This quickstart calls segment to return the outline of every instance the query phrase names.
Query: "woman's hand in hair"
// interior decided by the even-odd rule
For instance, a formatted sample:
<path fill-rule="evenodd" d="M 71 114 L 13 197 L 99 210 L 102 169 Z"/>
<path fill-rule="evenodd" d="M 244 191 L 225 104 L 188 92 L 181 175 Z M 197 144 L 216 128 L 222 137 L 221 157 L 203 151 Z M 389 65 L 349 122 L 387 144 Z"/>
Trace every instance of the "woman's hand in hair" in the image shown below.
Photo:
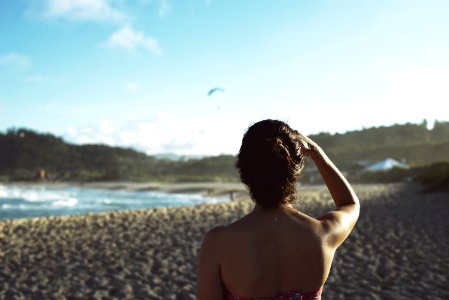
<path fill-rule="evenodd" d="M 298 133 L 298 141 L 300 153 L 304 155 L 309 157 L 316 153 L 320 150 L 320 148 L 313 140 L 308 137 L 303 135 L 300 133 Z"/>

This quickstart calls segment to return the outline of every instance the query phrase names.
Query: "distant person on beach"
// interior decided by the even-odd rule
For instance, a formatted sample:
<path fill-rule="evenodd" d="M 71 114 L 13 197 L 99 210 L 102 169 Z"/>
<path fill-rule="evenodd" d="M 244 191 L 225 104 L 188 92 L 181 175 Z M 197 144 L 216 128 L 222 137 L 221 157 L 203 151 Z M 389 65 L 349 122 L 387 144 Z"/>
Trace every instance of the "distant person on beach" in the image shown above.
<path fill-rule="evenodd" d="M 199 256 L 197 296 L 199 300 L 222 299 L 274 299 L 278 300 L 297 299 L 321 299 L 323 288 L 329 274 L 335 252 L 351 232 L 359 216 L 359 201 L 351 186 L 333 163 L 316 143 L 291 128 L 285 122 L 274 120 L 263 120 L 251 126 L 244 135 L 236 164 L 242 181 L 248 188 L 255 205 L 253 210 L 246 216 L 227 226 L 221 226 L 211 229 L 204 238 Z M 336 205 L 336 209 L 316 218 L 307 215 L 294 208 L 292 204 L 296 199 L 296 182 L 304 164 L 305 157 L 311 158 L 317 167 Z"/>

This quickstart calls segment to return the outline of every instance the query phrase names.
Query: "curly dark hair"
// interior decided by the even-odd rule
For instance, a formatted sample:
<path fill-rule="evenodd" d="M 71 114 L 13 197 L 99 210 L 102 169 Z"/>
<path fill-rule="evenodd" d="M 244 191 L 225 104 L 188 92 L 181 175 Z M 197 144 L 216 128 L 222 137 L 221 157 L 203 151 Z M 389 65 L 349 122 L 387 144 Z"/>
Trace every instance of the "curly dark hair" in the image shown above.
<path fill-rule="evenodd" d="M 253 124 L 246 132 L 243 137 L 241 147 L 237 157 L 236 166 L 239 171 L 241 181 L 247 186 L 254 201 L 265 208 L 274 208 L 287 203 L 292 203 L 296 198 L 296 182 L 301 171 L 304 165 L 304 158 L 300 151 L 298 142 L 299 136 L 298 132 L 282 121 L 267 119 Z"/>

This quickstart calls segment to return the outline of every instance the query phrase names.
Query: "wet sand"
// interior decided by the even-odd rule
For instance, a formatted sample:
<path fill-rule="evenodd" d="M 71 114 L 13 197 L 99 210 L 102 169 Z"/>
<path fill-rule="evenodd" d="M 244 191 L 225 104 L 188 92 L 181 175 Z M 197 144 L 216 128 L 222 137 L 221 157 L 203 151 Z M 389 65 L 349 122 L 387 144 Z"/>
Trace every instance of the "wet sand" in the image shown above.
<path fill-rule="evenodd" d="M 227 186 L 223 189 L 209 186 L 172 186 L 174 190 L 208 193 L 226 193 L 237 188 L 240 200 L 227 203 L 209 204 L 187 207 L 152 209 L 82 215 L 0 221 L 0 299 L 195 299 L 196 261 L 201 240 L 207 230 L 216 225 L 230 223 L 251 210 L 252 204 L 238 186 Z M 448 271 L 449 267 L 449 217 L 449 193 L 425 194 L 418 193 L 415 186 L 399 185 L 357 185 L 356 189 L 362 204 L 361 216 L 356 228 L 337 253 L 328 281 L 324 288 L 323 299 L 449 299 Z M 299 209 L 316 216 L 332 208 L 332 201 L 324 186 L 300 187 Z M 146 185 L 137 188 L 153 188 Z"/>

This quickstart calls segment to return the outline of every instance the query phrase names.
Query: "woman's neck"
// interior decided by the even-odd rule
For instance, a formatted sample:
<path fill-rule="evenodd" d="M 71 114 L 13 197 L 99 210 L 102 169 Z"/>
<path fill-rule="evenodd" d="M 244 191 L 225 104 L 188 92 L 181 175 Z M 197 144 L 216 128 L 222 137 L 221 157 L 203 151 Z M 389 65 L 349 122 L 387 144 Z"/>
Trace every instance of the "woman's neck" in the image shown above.
<path fill-rule="evenodd" d="M 260 205 L 256 203 L 256 204 L 253 210 L 253 213 L 262 215 L 273 216 L 277 215 L 284 214 L 293 210 L 295 210 L 291 203 L 285 204 L 283 204 L 273 208 L 265 208 Z"/>

